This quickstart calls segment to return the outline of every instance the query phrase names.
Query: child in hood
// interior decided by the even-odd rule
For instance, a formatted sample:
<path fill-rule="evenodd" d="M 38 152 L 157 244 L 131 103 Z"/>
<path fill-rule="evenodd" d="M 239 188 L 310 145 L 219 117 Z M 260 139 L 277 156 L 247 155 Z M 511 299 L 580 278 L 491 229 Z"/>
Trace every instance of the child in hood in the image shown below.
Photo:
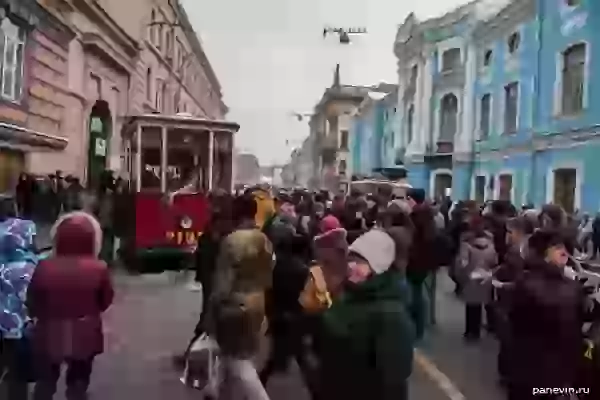
<path fill-rule="evenodd" d="M 348 273 L 344 292 L 323 315 L 320 353 L 322 362 L 321 383 L 322 398 L 354 400 L 363 400 L 369 398 L 385 400 L 392 399 L 408 399 L 408 379 L 412 372 L 414 329 L 398 284 L 403 272 L 392 267 L 396 257 L 395 241 L 384 230 L 374 229 L 359 237 L 349 248 Z"/>
<path fill-rule="evenodd" d="M 78 211 L 61 216 L 52 229 L 53 254 L 40 262 L 33 275 L 27 295 L 27 303 L 31 316 L 36 318 L 32 338 L 36 356 L 37 378 L 34 398 L 39 399 L 52 399 L 56 391 L 62 364 L 68 364 L 66 398 L 71 399 L 86 399 L 95 357 L 104 351 L 104 342 L 102 324 L 102 315 L 112 303 L 114 294 L 110 276 L 106 263 L 99 259 L 102 242 L 102 231 L 99 223 L 91 214 Z"/>
<path fill-rule="evenodd" d="M 27 337 L 27 330 L 30 320 L 25 302 L 29 284 L 38 261 L 33 251 L 34 238 L 36 230 L 34 222 L 17 219 L 8 219 L 0 224 L 0 334 L 3 357 L 6 361 L 8 389 L 8 398 L 16 400 L 26 399 L 29 374 L 28 356 L 24 353 L 28 351 Z"/>

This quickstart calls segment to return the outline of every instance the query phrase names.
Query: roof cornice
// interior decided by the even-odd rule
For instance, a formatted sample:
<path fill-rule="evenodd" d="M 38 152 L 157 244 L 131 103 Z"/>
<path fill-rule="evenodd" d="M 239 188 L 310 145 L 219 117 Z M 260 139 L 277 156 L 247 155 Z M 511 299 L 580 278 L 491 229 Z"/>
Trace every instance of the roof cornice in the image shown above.
<path fill-rule="evenodd" d="M 87 15 L 88 15 L 101 22 L 114 39 L 123 49 L 129 56 L 137 55 L 140 49 L 140 44 L 115 22 L 105 10 L 101 6 L 97 1 L 91 0 L 71 0 L 73 6 L 83 11 L 87 11 Z"/>
<path fill-rule="evenodd" d="M 212 88 L 221 98 L 222 94 L 222 89 L 219 81 L 198 37 L 198 33 L 194 29 L 191 23 L 188 15 L 184 8 L 181 4 L 179 0 L 169 0 L 169 2 L 175 11 L 177 16 L 177 18 L 182 25 L 184 33 L 194 52 L 199 58 L 200 64 L 204 69 L 210 82 Z"/>
<path fill-rule="evenodd" d="M 493 17 L 479 22 L 474 28 L 472 32 L 472 38 L 477 43 L 483 43 L 502 35 L 509 33 L 518 25 L 528 21 L 535 17 L 537 10 L 537 5 L 536 0 L 513 0 L 507 6 L 502 9 Z"/>

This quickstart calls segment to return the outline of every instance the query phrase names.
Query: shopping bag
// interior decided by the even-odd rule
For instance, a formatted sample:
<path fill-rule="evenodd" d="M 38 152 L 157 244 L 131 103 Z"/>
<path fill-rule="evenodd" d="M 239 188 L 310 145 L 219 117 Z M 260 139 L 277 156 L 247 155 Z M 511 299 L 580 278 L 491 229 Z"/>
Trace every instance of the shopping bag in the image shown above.
<path fill-rule="evenodd" d="M 184 384 L 189 387 L 196 390 L 201 391 L 204 396 L 217 397 L 220 381 L 220 362 L 219 347 L 215 340 L 205 333 L 203 333 L 193 342 L 187 352 L 184 371 L 180 380 Z"/>

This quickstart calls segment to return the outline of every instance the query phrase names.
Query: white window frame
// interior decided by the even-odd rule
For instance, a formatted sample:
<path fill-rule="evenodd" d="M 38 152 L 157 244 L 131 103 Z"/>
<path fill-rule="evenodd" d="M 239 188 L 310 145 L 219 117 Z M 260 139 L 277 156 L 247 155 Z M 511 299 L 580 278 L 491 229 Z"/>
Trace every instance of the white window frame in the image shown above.
<path fill-rule="evenodd" d="M 515 204 L 515 189 L 516 183 L 515 178 L 516 174 L 514 169 L 502 169 L 495 174 L 494 183 L 493 196 L 493 200 L 499 200 L 500 188 L 500 176 L 507 175 L 511 175 L 511 184 L 510 199 L 511 203 Z"/>
<path fill-rule="evenodd" d="M 477 177 L 484 177 L 485 179 L 484 192 L 484 201 L 490 200 L 489 199 L 489 188 L 488 190 L 490 179 L 490 173 L 486 172 L 476 172 L 471 178 L 471 184 L 470 197 L 471 199 L 475 199 L 476 193 L 476 181 Z"/>
<path fill-rule="evenodd" d="M 442 105 L 442 101 L 445 96 L 449 94 L 453 94 L 457 100 L 457 127 L 454 137 L 455 140 L 461 131 L 462 127 L 462 98 L 461 93 L 457 90 L 449 90 L 439 94 L 437 101 L 438 106 L 435 115 L 435 143 L 439 142 L 441 135 L 441 125 Z"/>
<path fill-rule="evenodd" d="M 576 172 L 576 181 L 574 205 L 574 209 L 581 209 L 582 201 L 582 184 L 584 181 L 584 163 L 580 161 L 569 161 L 571 162 L 557 163 L 549 167 L 548 167 L 546 175 L 546 203 L 554 203 L 554 194 L 555 186 L 554 171 L 561 169 L 574 169 Z"/>
<path fill-rule="evenodd" d="M 510 81 L 501 86 L 501 95 L 500 99 L 501 105 L 500 111 L 501 110 L 499 121 L 500 127 L 499 131 L 501 135 L 508 134 L 514 134 L 518 133 L 521 127 L 520 122 L 521 107 L 522 93 L 521 81 L 517 80 L 518 81 Z M 517 83 L 517 93 L 516 116 L 516 128 L 514 132 L 505 132 L 505 117 L 507 104 L 506 103 L 506 87 L 513 83 Z"/>
<path fill-rule="evenodd" d="M 0 66 L 0 96 L 4 99 L 13 102 L 18 103 L 21 99 L 23 92 L 25 77 L 25 71 L 26 53 L 25 55 L 26 47 L 27 33 L 23 27 L 8 18 L 4 18 L 7 21 L 18 29 L 18 33 L 22 33 L 23 39 L 16 37 L 9 37 L 5 34 L 3 35 L 4 39 L 2 58 Z M 7 55 L 6 49 L 9 42 L 14 42 L 13 57 L 13 64 L 11 71 L 13 79 L 12 80 L 12 87 L 8 88 L 5 84 L 5 75 L 7 71 L 6 67 Z M 19 88 L 16 87 L 16 79 L 17 73 L 20 73 L 21 79 L 21 83 Z M 21 48 L 22 59 L 19 66 L 19 60 L 17 60 L 18 48 Z"/>
<path fill-rule="evenodd" d="M 434 194 L 436 177 L 439 175 L 447 175 L 451 176 L 452 180 L 451 195 L 450 197 L 453 198 L 454 193 L 453 189 L 454 185 L 454 180 L 453 171 L 450 169 L 444 168 L 440 168 L 432 171 L 430 175 L 429 190 L 429 196 L 431 199 Z"/>
<path fill-rule="evenodd" d="M 492 136 L 492 133 L 494 125 L 494 96 L 493 91 L 489 91 L 491 92 L 486 92 L 481 94 L 478 98 L 477 107 L 477 119 L 476 124 L 477 139 L 483 139 L 483 133 L 481 129 L 481 120 L 483 115 L 482 101 L 485 95 L 489 95 L 490 97 L 489 122 L 488 120 L 488 138 Z"/>
<path fill-rule="evenodd" d="M 460 50 L 461 65 L 464 65 L 466 60 L 465 44 L 463 38 L 458 36 L 450 38 L 439 43 L 437 47 L 437 72 L 441 74 L 442 70 L 443 53 L 448 50 L 455 48 L 459 48 Z"/>
<path fill-rule="evenodd" d="M 589 42 L 585 40 L 577 40 L 567 44 L 563 49 L 556 54 L 555 71 L 554 90 L 553 109 L 555 117 L 563 116 L 562 102 L 563 90 L 563 78 L 562 74 L 564 67 L 564 53 L 571 47 L 582 43 L 585 47 L 584 81 L 583 88 L 582 111 L 588 110 L 589 100 L 590 65 L 591 59 L 591 46 Z"/>

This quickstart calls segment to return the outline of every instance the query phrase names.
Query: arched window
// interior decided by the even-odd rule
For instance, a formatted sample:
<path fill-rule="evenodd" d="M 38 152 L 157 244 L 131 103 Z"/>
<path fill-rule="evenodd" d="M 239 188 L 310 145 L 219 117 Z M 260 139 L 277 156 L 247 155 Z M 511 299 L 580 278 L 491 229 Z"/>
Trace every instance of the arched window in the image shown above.
<path fill-rule="evenodd" d="M 447 142 L 452 142 L 456 133 L 458 125 L 458 98 L 452 93 L 448 93 L 441 99 L 440 116 L 440 136 L 439 134 L 440 141 Z"/>
<path fill-rule="evenodd" d="M 585 75 L 586 63 L 586 46 L 583 42 L 570 47 L 563 53 L 562 85 L 562 97 L 561 101 L 562 111 L 563 115 L 573 115 L 582 111 L 584 107 Z"/>
<path fill-rule="evenodd" d="M 519 48 L 521 39 L 520 34 L 519 32 L 515 32 L 509 36 L 507 44 L 508 46 L 508 50 L 511 55 L 515 53 Z"/>

